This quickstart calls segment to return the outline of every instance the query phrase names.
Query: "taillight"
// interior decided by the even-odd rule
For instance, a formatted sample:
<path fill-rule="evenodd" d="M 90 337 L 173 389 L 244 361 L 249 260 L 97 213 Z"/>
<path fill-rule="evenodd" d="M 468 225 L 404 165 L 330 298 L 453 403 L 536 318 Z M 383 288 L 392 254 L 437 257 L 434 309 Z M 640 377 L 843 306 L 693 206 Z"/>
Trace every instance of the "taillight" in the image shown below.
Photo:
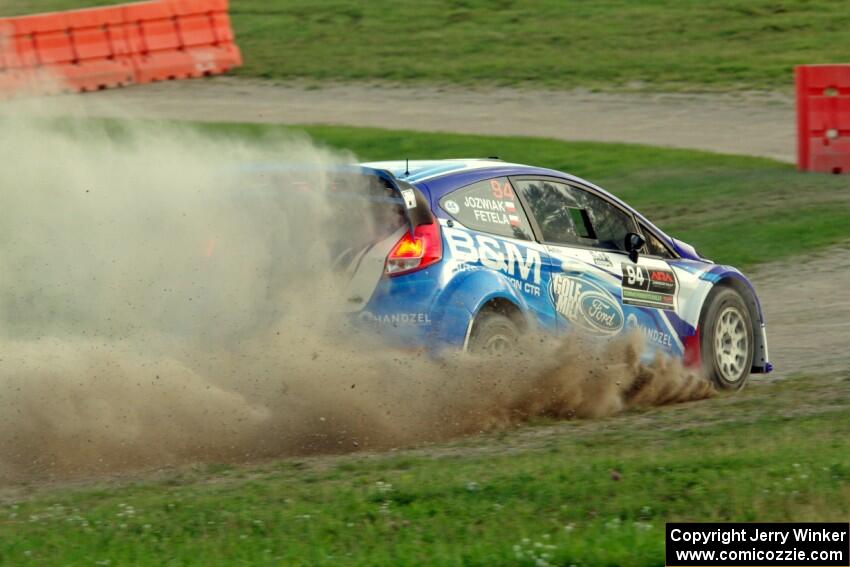
<path fill-rule="evenodd" d="M 386 263 L 386 273 L 391 276 L 404 274 L 419 270 L 436 263 L 442 259 L 442 243 L 439 225 L 435 222 L 431 224 L 420 225 L 415 228 L 412 235 L 407 230 L 388 255 Z"/>

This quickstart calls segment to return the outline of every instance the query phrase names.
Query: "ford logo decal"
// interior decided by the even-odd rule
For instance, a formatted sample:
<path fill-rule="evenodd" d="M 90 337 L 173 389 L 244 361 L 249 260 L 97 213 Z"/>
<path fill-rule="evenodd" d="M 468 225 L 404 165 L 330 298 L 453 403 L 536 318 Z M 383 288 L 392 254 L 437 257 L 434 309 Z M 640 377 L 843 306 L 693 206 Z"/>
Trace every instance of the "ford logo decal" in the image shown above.
<path fill-rule="evenodd" d="M 557 313 L 578 327 L 595 334 L 612 335 L 621 331 L 624 326 L 624 314 L 618 301 L 600 284 L 596 283 L 585 277 L 562 274 L 556 274 L 552 276 L 551 289 L 551 294 Z"/>
<path fill-rule="evenodd" d="M 609 333 L 615 333 L 620 331 L 623 327 L 624 322 L 622 312 L 619 306 L 608 298 L 607 296 L 595 291 L 591 291 L 584 294 L 581 298 L 581 311 L 587 323 L 592 327 L 602 332 Z"/>

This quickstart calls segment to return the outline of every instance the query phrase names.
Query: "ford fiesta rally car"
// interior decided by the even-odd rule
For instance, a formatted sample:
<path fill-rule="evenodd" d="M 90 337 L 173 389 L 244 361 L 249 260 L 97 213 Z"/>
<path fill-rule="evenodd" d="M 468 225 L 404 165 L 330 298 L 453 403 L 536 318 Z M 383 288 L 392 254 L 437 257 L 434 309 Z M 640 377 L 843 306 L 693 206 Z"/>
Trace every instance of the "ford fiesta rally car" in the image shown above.
<path fill-rule="evenodd" d="M 558 171 L 486 159 L 403 162 L 362 163 L 362 173 L 379 181 L 388 196 L 384 220 L 393 219 L 378 242 L 341 251 L 347 279 L 346 308 L 357 321 L 372 328 L 399 346 L 423 345 L 436 351 L 447 347 L 485 353 L 510 351 L 521 332 L 534 328 L 559 334 L 574 331 L 608 338 L 636 329 L 646 338 L 648 359 L 658 351 L 683 359 L 686 365 L 699 366 L 721 388 L 741 388 L 750 373 L 770 373 L 763 313 L 752 285 L 737 269 L 702 258 L 692 246 L 668 236 L 615 196 L 584 180 Z"/>

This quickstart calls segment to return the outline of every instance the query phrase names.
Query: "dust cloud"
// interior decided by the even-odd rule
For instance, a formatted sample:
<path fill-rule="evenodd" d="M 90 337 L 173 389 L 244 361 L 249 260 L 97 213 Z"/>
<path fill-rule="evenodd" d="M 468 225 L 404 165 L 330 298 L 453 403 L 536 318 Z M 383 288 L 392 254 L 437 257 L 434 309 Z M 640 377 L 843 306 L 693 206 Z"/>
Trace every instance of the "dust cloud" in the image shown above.
<path fill-rule="evenodd" d="M 0 222 L 0 479 L 9 480 L 76 477 L 194 462 L 238 462 L 292 455 L 383 449 L 507 427 L 537 416 L 591 418 L 615 414 L 628 408 L 702 398 L 713 394 L 707 382 L 684 371 L 677 362 L 659 358 L 651 365 L 640 364 L 641 342 L 637 335 L 605 344 L 574 336 L 567 341 L 529 336 L 519 354 L 503 361 L 456 354 L 441 358 L 386 349 L 376 339 L 346 330 L 338 313 L 339 284 L 332 268 L 342 241 L 377 230 L 364 215 L 340 215 L 335 172 L 355 158 L 319 147 L 300 136 L 281 136 L 249 142 L 220 135 L 205 135 L 186 127 L 146 122 L 118 123 L 62 118 L 62 105 L 74 104 L 71 97 L 0 113 L 0 185 L 3 194 Z M 299 183 L 282 189 L 277 182 L 296 178 Z M 347 180 L 346 192 L 366 190 Z"/>

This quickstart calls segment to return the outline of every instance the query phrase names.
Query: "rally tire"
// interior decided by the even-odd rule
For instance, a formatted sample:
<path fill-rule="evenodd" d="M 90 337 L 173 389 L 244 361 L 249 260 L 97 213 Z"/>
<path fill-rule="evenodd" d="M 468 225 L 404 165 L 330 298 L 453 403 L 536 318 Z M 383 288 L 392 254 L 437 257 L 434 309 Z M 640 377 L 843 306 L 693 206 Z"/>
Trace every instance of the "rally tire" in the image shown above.
<path fill-rule="evenodd" d="M 742 388 L 746 382 L 751 370 L 754 352 L 754 339 L 752 319 L 749 311 L 741 295 L 732 288 L 717 287 L 709 297 L 701 319 L 701 349 L 703 370 L 719 389 L 736 390 Z"/>
<path fill-rule="evenodd" d="M 474 321 L 468 346 L 469 353 L 492 356 L 505 356 L 517 351 L 520 330 L 516 323 L 507 316 L 495 311 L 486 311 L 479 314 Z"/>

